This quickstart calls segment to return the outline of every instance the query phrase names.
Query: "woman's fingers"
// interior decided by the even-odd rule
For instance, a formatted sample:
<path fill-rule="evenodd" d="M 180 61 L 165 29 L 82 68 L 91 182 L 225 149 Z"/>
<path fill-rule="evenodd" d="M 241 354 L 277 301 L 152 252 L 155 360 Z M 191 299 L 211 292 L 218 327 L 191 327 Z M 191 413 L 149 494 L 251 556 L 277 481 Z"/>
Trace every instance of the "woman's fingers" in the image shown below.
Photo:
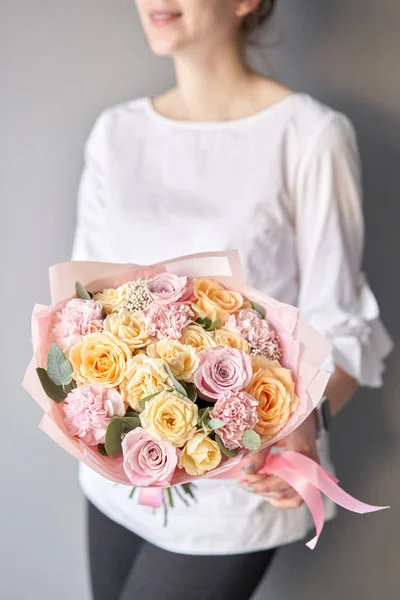
<path fill-rule="evenodd" d="M 294 491 L 294 495 L 290 497 L 282 497 L 278 498 L 270 497 L 266 497 L 266 499 L 274 508 L 283 509 L 292 509 L 299 508 L 305 501 Z"/>

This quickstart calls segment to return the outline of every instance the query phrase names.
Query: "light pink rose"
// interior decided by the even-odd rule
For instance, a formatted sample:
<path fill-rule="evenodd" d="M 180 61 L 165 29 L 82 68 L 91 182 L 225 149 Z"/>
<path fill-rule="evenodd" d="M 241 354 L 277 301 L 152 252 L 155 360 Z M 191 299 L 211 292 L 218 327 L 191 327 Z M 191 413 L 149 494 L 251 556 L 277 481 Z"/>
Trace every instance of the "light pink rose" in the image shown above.
<path fill-rule="evenodd" d="M 226 447 L 232 450 L 238 448 L 243 447 L 242 440 L 245 431 L 253 429 L 257 423 L 258 419 L 257 409 L 258 403 L 254 397 L 245 392 L 235 392 L 231 391 L 223 394 L 219 398 L 210 414 L 211 418 L 216 418 L 222 420 L 225 424 L 223 427 L 219 428 L 217 433 Z"/>
<path fill-rule="evenodd" d="M 252 375 L 252 365 L 250 356 L 240 350 L 229 347 L 224 347 L 210 350 L 206 349 L 200 353 L 200 365 L 194 376 L 194 382 L 200 393 L 204 396 L 211 399 L 218 399 L 221 394 L 228 391 L 241 391 L 250 383 Z"/>
<path fill-rule="evenodd" d="M 159 340 L 168 339 L 180 339 L 184 328 L 192 322 L 194 315 L 189 306 L 185 304 L 176 304 L 158 305 L 153 302 L 145 312 L 151 323 L 151 333 L 153 337 L 157 337 Z"/>
<path fill-rule="evenodd" d="M 154 277 L 149 283 L 147 287 L 151 297 L 155 303 L 160 305 L 171 304 L 179 301 L 182 302 L 189 299 L 192 293 L 192 286 L 187 277 L 180 277 L 172 273 L 163 273 Z"/>
<path fill-rule="evenodd" d="M 70 434 L 75 437 L 79 437 L 87 445 L 92 446 L 104 443 L 106 431 L 109 423 L 114 416 L 124 416 L 125 412 L 125 408 L 120 394 L 114 389 L 110 389 L 98 384 L 85 385 L 72 390 L 68 395 L 63 405 L 65 417 L 65 423 Z"/>
<path fill-rule="evenodd" d="M 279 351 L 279 341 L 274 330 L 270 325 L 267 320 L 263 319 L 257 311 L 250 309 L 243 309 L 236 315 L 231 316 L 224 327 L 239 334 L 247 341 L 252 348 L 267 354 L 268 356 L 276 358 Z"/>
<path fill-rule="evenodd" d="M 136 486 L 168 487 L 177 465 L 178 458 L 176 448 L 172 444 L 154 439 L 145 429 L 138 427 L 126 435 L 122 443 L 124 460 L 123 464 L 124 470 L 131 483 Z"/>
<path fill-rule="evenodd" d="M 54 340 L 63 350 L 68 349 L 80 342 L 85 335 L 101 331 L 103 327 L 103 309 L 100 303 L 92 300 L 72 299 L 66 305 L 63 309 L 55 314 L 52 321 L 52 333 Z"/>

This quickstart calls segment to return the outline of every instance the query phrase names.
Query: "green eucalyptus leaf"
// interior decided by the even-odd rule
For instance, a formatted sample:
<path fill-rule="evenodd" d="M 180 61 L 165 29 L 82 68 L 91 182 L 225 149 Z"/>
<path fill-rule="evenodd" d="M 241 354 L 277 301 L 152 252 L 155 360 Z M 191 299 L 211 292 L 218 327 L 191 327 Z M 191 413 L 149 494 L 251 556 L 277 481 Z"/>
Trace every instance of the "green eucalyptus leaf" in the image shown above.
<path fill-rule="evenodd" d="M 136 411 L 135 411 L 130 407 L 129 406 L 125 414 L 125 417 L 134 417 L 139 418 L 140 414 Z"/>
<path fill-rule="evenodd" d="M 168 364 L 169 363 L 164 363 L 164 366 L 167 373 L 172 382 L 173 385 L 176 391 L 180 394 L 186 397 L 188 396 L 187 392 L 185 388 L 174 376 Z"/>
<path fill-rule="evenodd" d="M 139 404 L 143 411 L 144 410 L 147 402 L 151 400 L 161 393 L 162 392 L 158 391 L 141 399 L 139 403 Z"/>
<path fill-rule="evenodd" d="M 72 380 L 73 372 L 72 368 L 61 348 L 57 344 L 53 343 L 49 351 L 47 359 L 47 373 L 50 379 L 58 386 L 66 386 L 70 384 Z"/>
<path fill-rule="evenodd" d="M 198 421 L 197 425 L 200 429 L 201 428 L 208 422 L 210 417 L 209 416 L 210 409 L 211 408 L 207 407 L 205 408 L 200 410 L 198 414 Z"/>
<path fill-rule="evenodd" d="M 221 324 L 221 320 L 217 320 L 213 322 L 212 322 L 210 326 L 206 329 L 210 332 L 215 330 L 219 328 L 220 328 Z"/>
<path fill-rule="evenodd" d="M 66 399 L 67 395 L 62 386 L 56 385 L 49 377 L 46 370 L 42 368 L 37 368 L 36 371 L 41 384 L 44 391 L 48 397 L 58 404 L 60 404 Z"/>
<path fill-rule="evenodd" d="M 250 430 L 249 430 L 244 433 L 243 440 L 243 444 L 246 449 L 251 450 L 258 450 L 261 446 L 261 439 L 259 435 L 259 434 L 254 431 Z"/>
<path fill-rule="evenodd" d="M 91 300 L 93 297 L 91 293 L 87 291 L 83 284 L 78 281 L 76 283 L 76 294 L 77 298 L 85 300 Z"/>
<path fill-rule="evenodd" d="M 213 431 L 217 430 L 221 428 L 225 425 L 225 422 L 219 419 L 215 418 L 212 418 L 207 424 L 208 428 L 209 428 Z"/>
<path fill-rule="evenodd" d="M 222 441 L 217 434 L 215 437 L 215 441 L 216 441 L 220 449 L 224 454 L 230 458 L 235 458 L 238 454 L 238 449 L 230 450 L 226 448 Z"/>
<path fill-rule="evenodd" d="M 251 307 L 261 315 L 264 320 L 266 316 L 266 312 L 264 308 L 258 304 L 254 302 L 251 302 Z"/>
<path fill-rule="evenodd" d="M 196 402 L 198 395 L 197 390 L 193 384 L 192 383 L 188 383 L 184 385 L 187 393 L 187 397 L 193 402 Z"/>
<path fill-rule="evenodd" d="M 141 426 L 140 418 L 135 417 L 114 417 L 110 422 L 107 428 L 105 439 L 105 448 L 108 456 L 113 457 L 118 456 L 122 451 L 122 440 L 125 435 L 136 428 Z"/>

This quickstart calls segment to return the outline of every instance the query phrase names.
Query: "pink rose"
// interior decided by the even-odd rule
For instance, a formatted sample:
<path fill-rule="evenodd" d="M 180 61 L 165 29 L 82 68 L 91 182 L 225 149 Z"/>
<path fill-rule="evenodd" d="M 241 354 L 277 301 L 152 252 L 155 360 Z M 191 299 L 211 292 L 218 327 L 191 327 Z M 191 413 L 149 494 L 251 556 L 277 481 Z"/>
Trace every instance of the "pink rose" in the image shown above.
<path fill-rule="evenodd" d="M 208 398 L 214 399 L 218 399 L 221 394 L 228 391 L 241 391 L 250 383 L 252 375 L 252 365 L 250 356 L 239 350 L 229 347 L 225 347 L 209 350 L 203 350 L 200 354 L 200 365 L 194 376 L 194 382 L 201 394 Z"/>
<path fill-rule="evenodd" d="M 217 433 L 226 447 L 232 450 L 243 446 L 242 439 L 245 431 L 253 429 L 257 423 L 258 419 L 257 409 L 258 403 L 254 397 L 245 392 L 235 392 L 231 391 L 223 394 L 219 398 L 210 414 L 211 418 L 216 418 L 222 420 L 225 424 L 223 427 L 219 428 Z"/>
<path fill-rule="evenodd" d="M 100 303 L 92 300 L 72 299 L 66 305 L 63 309 L 54 315 L 52 323 L 53 323 L 52 334 L 55 341 L 63 350 L 68 349 L 80 342 L 85 335 L 101 331 L 103 327 L 103 309 Z"/>
<path fill-rule="evenodd" d="M 71 436 L 79 437 L 87 445 L 92 446 L 104 443 L 106 431 L 109 423 L 114 416 L 124 416 L 125 412 L 125 408 L 121 396 L 116 390 L 107 388 L 98 384 L 85 385 L 72 390 L 68 395 L 63 405 L 65 417 L 65 423 Z"/>
<path fill-rule="evenodd" d="M 172 273 L 163 273 L 153 278 L 149 283 L 147 287 L 152 299 L 155 303 L 160 305 L 171 304 L 180 301 L 184 301 L 190 298 L 192 291 L 192 287 L 187 277 L 180 277 Z"/>
<path fill-rule="evenodd" d="M 231 316 L 224 327 L 237 333 L 243 337 L 253 349 L 260 351 L 256 353 L 267 355 L 270 359 L 279 359 L 281 355 L 279 340 L 275 332 L 270 325 L 267 320 L 263 319 L 257 311 L 250 309 L 243 309 L 236 315 Z"/>
<path fill-rule="evenodd" d="M 184 328 L 191 323 L 194 315 L 189 306 L 184 304 L 176 304 L 158 305 L 153 302 L 145 312 L 151 323 L 151 335 L 161 340 L 166 339 L 180 339 Z"/>
<path fill-rule="evenodd" d="M 154 439 L 145 429 L 138 427 L 126 435 L 122 443 L 124 460 L 123 464 L 124 470 L 131 483 L 138 486 L 168 487 L 177 465 L 178 458 L 176 448 L 172 444 Z"/>

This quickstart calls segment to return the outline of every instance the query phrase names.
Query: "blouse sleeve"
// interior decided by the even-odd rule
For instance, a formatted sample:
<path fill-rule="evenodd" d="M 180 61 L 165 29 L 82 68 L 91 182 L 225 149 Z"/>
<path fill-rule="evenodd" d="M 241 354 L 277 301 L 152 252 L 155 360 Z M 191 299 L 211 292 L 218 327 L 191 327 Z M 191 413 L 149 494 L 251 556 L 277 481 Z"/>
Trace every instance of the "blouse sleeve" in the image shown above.
<path fill-rule="evenodd" d="M 296 204 L 295 225 L 300 286 L 299 291 L 299 310 L 307 321 L 330 339 L 333 347 L 332 360 L 363 385 L 371 387 L 382 386 L 383 360 L 390 352 L 392 345 L 390 338 L 380 320 L 377 302 L 361 270 L 364 230 L 361 203 L 360 161 L 354 129 L 346 117 L 337 112 L 330 116 L 316 135 L 314 142 L 308 153 L 303 157 L 297 173 L 295 188 Z"/>
<path fill-rule="evenodd" d="M 105 133 L 105 112 L 98 119 L 93 128 L 86 143 L 84 153 L 84 169 L 82 174 L 78 193 L 77 212 L 77 220 L 72 255 L 72 260 L 99 260 L 99 249 L 104 239 L 106 222 L 105 213 L 106 179 L 106 156 Z"/>

